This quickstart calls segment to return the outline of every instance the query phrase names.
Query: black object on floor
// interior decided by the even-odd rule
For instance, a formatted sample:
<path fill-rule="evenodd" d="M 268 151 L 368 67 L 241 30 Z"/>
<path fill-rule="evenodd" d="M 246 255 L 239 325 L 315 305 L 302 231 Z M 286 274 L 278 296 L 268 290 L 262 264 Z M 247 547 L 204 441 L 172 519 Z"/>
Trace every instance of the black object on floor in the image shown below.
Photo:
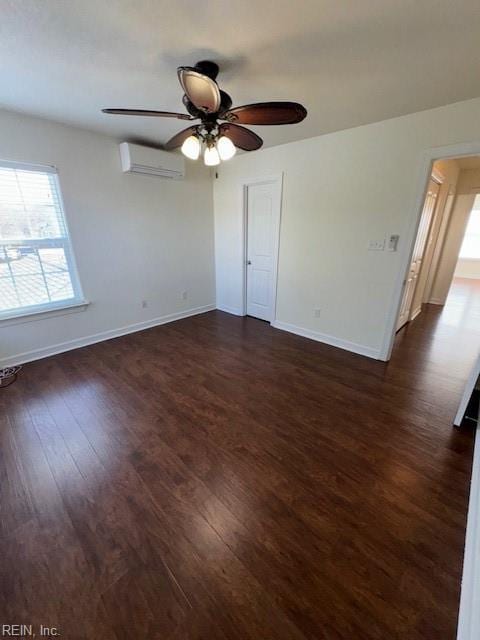
<path fill-rule="evenodd" d="M 474 389 L 474 390 L 467 406 L 463 420 L 465 421 L 474 422 L 478 423 L 479 419 L 480 409 L 480 389 Z"/>

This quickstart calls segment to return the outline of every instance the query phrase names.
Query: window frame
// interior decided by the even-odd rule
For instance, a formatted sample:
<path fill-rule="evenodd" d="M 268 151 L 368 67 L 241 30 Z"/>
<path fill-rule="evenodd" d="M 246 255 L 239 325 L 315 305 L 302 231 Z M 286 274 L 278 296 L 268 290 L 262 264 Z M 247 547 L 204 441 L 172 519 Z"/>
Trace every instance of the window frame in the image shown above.
<path fill-rule="evenodd" d="M 459 260 L 468 261 L 480 261 L 480 249 L 477 256 L 468 256 L 462 255 L 462 250 L 466 239 L 470 234 L 468 234 L 468 229 L 472 216 L 475 212 L 480 219 L 480 199 L 477 195 L 476 197 L 474 205 L 468 216 L 467 222 L 462 240 L 458 257 Z M 480 233 L 471 234 L 471 235 L 478 236 L 478 240 L 480 243 Z"/>
<path fill-rule="evenodd" d="M 62 300 L 21 307 L 16 307 L 9 310 L 0 311 L 0 322 L 26 318 L 33 319 L 38 315 L 50 314 L 57 315 L 63 310 L 68 310 L 72 312 L 76 310 L 83 311 L 89 303 L 84 296 L 79 276 L 68 219 L 65 208 L 58 170 L 54 165 L 21 162 L 0 159 L 0 169 L 6 168 L 47 174 L 54 181 L 60 212 L 62 216 L 65 233 L 64 237 L 39 239 L 33 240 L 36 248 L 58 242 L 58 246 L 63 248 L 73 292 L 73 297 Z M 12 246 L 25 244 L 25 240 L 18 239 L 7 243 Z"/>

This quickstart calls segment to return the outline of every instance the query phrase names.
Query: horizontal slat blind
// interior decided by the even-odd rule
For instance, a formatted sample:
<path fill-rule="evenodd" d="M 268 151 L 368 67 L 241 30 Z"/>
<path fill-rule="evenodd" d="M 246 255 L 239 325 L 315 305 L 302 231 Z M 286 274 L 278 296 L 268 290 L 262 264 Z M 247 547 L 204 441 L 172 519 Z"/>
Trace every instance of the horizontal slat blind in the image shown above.
<path fill-rule="evenodd" d="M 32 308 L 58 306 L 63 301 L 75 302 L 81 298 L 75 272 L 72 253 L 63 211 L 58 179 L 55 171 L 8 163 L 0 163 L 0 317 L 24 310 L 31 312 Z"/>

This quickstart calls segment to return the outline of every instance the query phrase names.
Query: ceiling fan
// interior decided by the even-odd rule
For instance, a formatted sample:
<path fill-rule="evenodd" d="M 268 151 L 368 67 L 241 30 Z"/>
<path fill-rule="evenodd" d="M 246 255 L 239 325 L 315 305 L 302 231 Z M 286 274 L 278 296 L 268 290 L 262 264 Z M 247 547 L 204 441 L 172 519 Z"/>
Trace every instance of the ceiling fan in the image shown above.
<path fill-rule="evenodd" d="M 219 70 L 218 64 L 206 60 L 197 62 L 194 67 L 182 66 L 177 69 L 178 78 L 185 94 L 182 100 L 188 113 L 178 113 L 152 110 L 111 108 L 103 109 L 104 113 L 113 114 L 175 118 L 188 121 L 201 120 L 200 124 L 190 126 L 172 137 L 163 147 L 168 151 L 179 147 L 188 158 L 197 160 L 204 146 L 204 161 L 207 166 L 214 166 L 219 164 L 221 160 L 227 160 L 235 155 L 237 147 L 246 151 L 256 150 L 262 146 L 263 141 L 257 134 L 241 125 L 281 125 L 298 123 L 306 117 L 307 111 L 301 104 L 294 102 L 263 102 L 232 108 L 232 101 L 230 96 L 218 87 L 216 80 Z"/>

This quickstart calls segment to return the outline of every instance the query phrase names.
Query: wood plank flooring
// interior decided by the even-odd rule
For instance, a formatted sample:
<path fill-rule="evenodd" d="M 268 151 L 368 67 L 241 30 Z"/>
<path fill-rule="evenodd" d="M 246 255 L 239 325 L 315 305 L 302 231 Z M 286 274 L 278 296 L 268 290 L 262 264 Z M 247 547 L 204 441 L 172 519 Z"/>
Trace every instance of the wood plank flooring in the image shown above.
<path fill-rule="evenodd" d="M 480 344 L 480 290 L 462 281 L 456 283 L 445 309 L 430 306 L 398 336 L 391 363 L 380 363 L 277 330 L 260 321 L 213 312 L 56 356 L 25 366 L 17 383 L 0 392 L 0 484 L 2 503 L 0 526 L 0 623 L 56 626 L 64 639 L 139 640 L 454 640 L 456 627 L 473 441 L 473 432 L 453 430 L 451 425 L 469 367 Z"/>

